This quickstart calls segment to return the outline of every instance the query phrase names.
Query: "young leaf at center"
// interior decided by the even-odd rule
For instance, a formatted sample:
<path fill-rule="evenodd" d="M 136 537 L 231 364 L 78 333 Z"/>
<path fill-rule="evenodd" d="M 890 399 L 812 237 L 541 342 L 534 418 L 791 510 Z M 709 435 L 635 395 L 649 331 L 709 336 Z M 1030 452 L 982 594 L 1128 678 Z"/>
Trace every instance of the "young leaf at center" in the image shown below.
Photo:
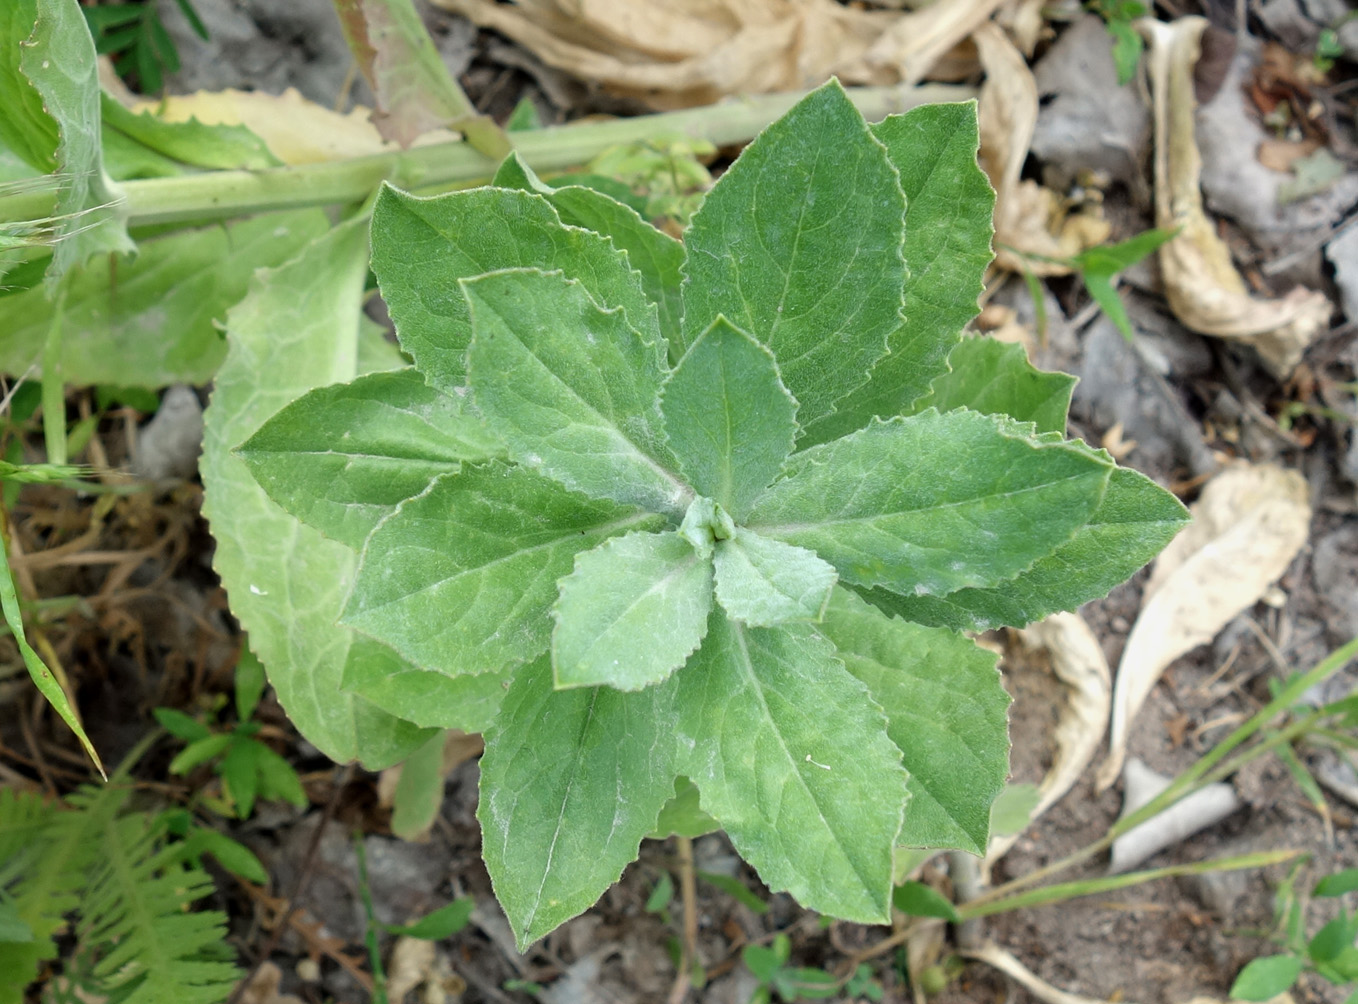
<path fill-rule="evenodd" d="M 769 350 L 720 316 L 694 342 L 664 385 L 661 409 L 670 446 L 678 459 L 679 468 L 699 494 L 715 500 L 737 521 L 743 519 L 754 499 L 776 476 L 794 443 L 797 404 L 781 381 L 776 363 Z"/>
<path fill-rule="evenodd" d="M 763 537 L 738 527 L 733 537 L 716 543 L 714 561 L 716 595 L 723 608 L 733 618 L 752 626 L 769 626 L 790 621 L 819 621 L 824 612 L 837 577 L 833 567 L 806 549 Z"/>
<path fill-rule="evenodd" d="M 623 690 L 638 690 L 659 682 L 684 664 L 704 636 L 712 603 L 712 562 L 678 533 L 629 533 L 576 556 L 575 571 L 560 582 L 560 597 L 553 610 L 552 658 L 556 687 L 607 685 Z"/>

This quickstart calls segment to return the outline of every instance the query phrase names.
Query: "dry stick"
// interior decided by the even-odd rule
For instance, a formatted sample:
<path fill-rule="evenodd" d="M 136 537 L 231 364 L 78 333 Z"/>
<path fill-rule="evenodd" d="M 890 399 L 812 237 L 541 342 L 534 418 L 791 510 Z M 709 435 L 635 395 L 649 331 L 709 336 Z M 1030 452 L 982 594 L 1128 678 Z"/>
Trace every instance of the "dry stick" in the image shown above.
<path fill-rule="evenodd" d="M 692 839 L 684 836 L 676 836 L 679 867 L 683 925 L 683 946 L 680 962 L 680 968 L 668 998 L 669 1004 L 680 1004 L 690 989 L 693 969 L 697 961 L 697 923 L 695 870 Z"/>
<path fill-rule="evenodd" d="M 307 846 L 300 871 L 288 898 L 288 909 L 278 920 L 255 961 L 227 1000 L 225 1004 L 239 1004 L 264 963 L 277 947 L 291 919 L 300 907 L 299 900 L 310 880 L 322 837 L 326 828 L 335 815 L 342 793 L 352 774 L 352 764 L 346 764 L 340 771 L 333 790 Z"/>

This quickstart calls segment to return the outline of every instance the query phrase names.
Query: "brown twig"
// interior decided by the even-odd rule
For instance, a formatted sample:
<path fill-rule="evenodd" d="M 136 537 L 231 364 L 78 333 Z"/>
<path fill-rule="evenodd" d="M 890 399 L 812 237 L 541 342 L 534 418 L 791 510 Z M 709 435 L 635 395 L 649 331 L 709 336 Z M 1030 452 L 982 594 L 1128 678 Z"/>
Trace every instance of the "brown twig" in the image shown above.
<path fill-rule="evenodd" d="M 697 928 L 696 882 L 692 839 L 684 836 L 676 836 L 678 858 L 683 926 L 683 939 L 679 970 L 668 999 L 669 1004 L 681 1004 L 691 987 L 692 973 L 697 961 Z"/>

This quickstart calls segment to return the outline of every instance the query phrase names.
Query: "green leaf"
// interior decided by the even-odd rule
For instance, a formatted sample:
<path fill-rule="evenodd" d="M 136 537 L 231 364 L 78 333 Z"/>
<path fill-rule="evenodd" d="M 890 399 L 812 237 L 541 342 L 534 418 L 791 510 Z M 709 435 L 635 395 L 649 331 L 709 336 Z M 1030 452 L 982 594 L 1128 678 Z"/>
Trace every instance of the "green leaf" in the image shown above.
<path fill-rule="evenodd" d="M 976 161 L 979 142 L 975 103 L 925 105 L 871 126 L 873 135 L 885 145 L 906 197 L 904 258 L 909 270 L 904 287 L 904 320 L 888 336 L 889 353 L 872 368 L 870 381 L 837 404 L 836 413 L 809 425 L 800 445 L 804 447 L 836 438 L 865 426 L 874 416 L 886 418 L 907 412 L 911 404 L 930 391 L 930 382 L 947 370 L 945 359 L 958 343 L 961 331 L 978 310 L 977 302 L 991 258 L 993 191 Z"/>
<path fill-rule="evenodd" d="M 1323 878 L 1315 887 L 1313 895 L 1317 897 L 1337 897 L 1358 890 L 1358 869 L 1345 869 Z"/>
<path fill-rule="evenodd" d="M 1032 366 L 1021 346 L 984 337 L 964 339 L 949 356 L 950 371 L 934 380 L 930 393 L 909 411 L 921 411 L 931 406 L 942 412 L 965 407 L 984 414 L 1000 414 L 1034 424 L 1039 432 L 1065 433 L 1068 408 L 1076 378 L 1066 374 L 1041 371 Z"/>
<path fill-rule="evenodd" d="M 907 881 L 895 889 L 893 896 L 893 906 L 908 916 L 935 917 L 955 922 L 959 920 L 954 905 L 936 890 L 929 886 L 917 881 Z"/>
<path fill-rule="evenodd" d="M 552 659 L 555 685 L 559 688 L 606 685 L 630 692 L 659 683 L 684 664 L 705 635 L 713 594 L 712 562 L 676 532 L 636 533 L 610 539 L 594 549 L 576 554 L 574 572 L 560 581 L 560 596 L 553 609 Z"/>
<path fill-rule="evenodd" d="M 1353 924 L 1345 914 L 1340 915 L 1327 923 L 1307 943 L 1307 954 L 1314 962 L 1324 963 L 1334 959 L 1344 948 L 1353 946 L 1354 936 Z"/>
<path fill-rule="evenodd" d="M 1026 783 L 1006 784 L 992 804 L 990 814 L 990 831 L 992 836 L 1005 837 L 1018 834 L 1027 828 L 1037 807 L 1041 800 L 1041 792 L 1037 785 Z"/>
<path fill-rule="evenodd" d="M 646 297 L 641 277 L 605 236 L 563 225 L 553 207 L 539 195 L 503 189 L 481 188 L 429 198 L 418 198 L 385 186 L 374 205 L 372 231 L 372 265 L 401 343 L 430 384 L 450 393 L 465 382 L 465 354 L 471 338 L 470 313 L 458 281 L 500 269 L 526 267 L 563 271 L 567 277 L 583 281 L 591 297 L 604 309 L 624 307 L 630 324 L 650 340 L 659 336 L 656 308 Z"/>
<path fill-rule="evenodd" d="M 552 625 L 548 613 L 557 596 L 557 580 L 571 572 L 575 554 L 629 530 L 659 529 L 664 521 L 658 516 L 586 498 L 526 469 L 495 461 L 438 477 L 422 494 L 408 500 L 373 532 L 364 548 L 357 578 L 343 614 L 343 623 L 385 643 L 419 667 L 451 675 L 496 672 L 535 657 L 547 649 Z"/>
<path fill-rule="evenodd" d="M 1136 471 L 1118 467 L 1112 472 L 1106 494 L 1086 525 L 1069 540 L 1014 579 L 987 589 L 966 588 L 943 596 L 899 596 L 877 589 L 864 594 L 875 604 L 910 621 L 962 630 L 983 630 L 1004 625 L 1020 627 L 1056 611 L 1073 610 L 1089 600 L 1102 597 L 1159 553 L 1188 521 L 1187 511 L 1172 495 Z"/>
<path fill-rule="evenodd" d="M 671 471 L 657 398 L 666 370 L 664 341 L 636 330 L 622 310 L 601 310 L 582 283 L 558 274 L 525 269 L 501 271 L 462 281 L 475 331 L 467 356 L 468 381 L 475 406 L 505 441 L 511 458 L 595 499 L 606 499 L 680 517 L 693 494 Z"/>
<path fill-rule="evenodd" d="M 218 767 L 224 792 L 234 805 L 239 819 L 248 819 L 252 813 L 259 790 L 259 751 L 265 747 L 256 741 L 248 739 L 238 739 L 231 743 Z M 229 735 L 227 739 L 236 739 Z"/>
<path fill-rule="evenodd" d="M 0 901 L 0 943 L 31 943 L 35 941 L 33 930 L 22 918 L 15 907 L 10 902 Z"/>
<path fill-rule="evenodd" d="M 718 820 L 742 855 L 754 866 L 769 889 L 790 891 L 806 908 L 859 922 L 884 923 L 889 917 L 893 841 L 900 829 L 908 782 L 898 750 L 887 737 L 885 718 L 865 687 L 846 671 L 831 647 L 809 624 L 745 629 L 714 610 L 706 639 L 677 679 L 677 729 L 680 747 L 679 771 L 698 785 L 703 809 Z"/>
<path fill-rule="evenodd" d="M 1289 954 L 1280 954 L 1256 959 L 1244 967 L 1232 985 L 1229 993 L 1232 998 L 1247 1001 L 1269 1001 L 1290 988 L 1300 976 L 1304 962 L 1300 957 Z"/>
<path fill-rule="evenodd" d="M 8 539 L 0 528 L 0 613 L 12 636 L 31 679 L 48 702 L 73 732 L 102 775 L 105 771 L 97 752 L 88 737 L 74 708 L 58 680 L 27 641 L 19 601 L 8 559 Z"/>
<path fill-rule="evenodd" d="M 256 742 L 257 748 L 255 756 L 259 781 L 258 792 L 261 798 L 285 801 L 297 808 L 307 807 L 309 801 L 298 774 L 289 761 L 262 742 Z"/>
<path fill-rule="evenodd" d="M 744 529 L 737 529 L 733 538 L 717 542 L 714 557 L 716 597 L 729 616 L 750 626 L 767 627 L 790 621 L 820 621 L 837 578 L 834 568 L 808 550 L 765 538 Z"/>
<path fill-rule="evenodd" d="M 769 912 L 769 904 L 755 893 L 738 878 L 709 872 L 697 871 L 696 877 L 729 895 L 756 914 L 762 916 Z"/>
<path fill-rule="evenodd" d="M 437 731 L 400 766 L 400 774 L 392 799 L 391 832 L 401 840 L 416 840 L 427 834 L 437 817 L 443 802 L 444 788 L 443 752 L 445 744 L 445 732 Z"/>
<path fill-rule="evenodd" d="M 1138 263 L 1177 235 L 1179 228 L 1153 228 L 1142 232 L 1124 241 L 1108 245 L 1097 245 L 1072 257 L 1071 261 L 1082 273 L 1109 278 L 1121 271 Z"/>
<path fill-rule="evenodd" d="M 263 663 L 280 702 L 302 734 L 328 756 L 341 762 L 359 757 L 372 768 L 398 762 L 427 737 L 417 728 L 341 691 L 339 683 L 355 639 L 354 632 L 335 625 L 358 563 L 355 553 L 301 523 L 271 502 L 232 449 L 252 435 L 274 413 L 316 386 L 356 376 L 357 341 L 366 267 L 367 243 L 362 221 L 357 219 L 320 236 L 292 261 L 253 280 L 249 295 L 228 316 L 229 353 L 216 378 L 212 401 L 205 415 L 204 448 L 200 468 L 205 487 L 204 510 L 217 543 L 214 564 L 230 596 L 232 611 L 249 635 L 250 646 Z"/>
<path fill-rule="evenodd" d="M 140 144 L 181 163 L 205 168 L 258 170 L 283 164 L 255 134 L 243 125 L 205 124 L 193 117 L 186 122 L 174 122 L 163 119 L 151 111 L 133 112 L 104 92 L 101 96 L 101 110 L 105 127 L 114 129 Z"/>
<path fill-rule="evenodd" d="M 1025 436 L 1025 427 L 1004 419 L 961 410 L 943 414 L 930 410 L 914 416 L 875 422 L 863 430 L 793 456 L 781 478 L 757 502 L 747 524 L 757 533 L 810 549 L 835 566 L 842 580 L 863 586 L 881 586 L 897 593 L 947 593 L 969 586 L 991 586 L 1012 577 L 1065 542 L 1086 522 L 1103 495 L 1113 464 L 1079 444 Z"/>
<path fill-rule="evenodd" d="M 497 897 L 510 921 L 520 950 L 593 904 L 636 856 L 641 839 L 653 828 L 661 809 L 674 791 L 675 766 L 673 684 L 666 684 L 629 694 L 607 687 L 554 691 L 548 659 L 541 659 L 517 672 L 494 727 L 486 733 L 486 749 L 481 761 L 481 795 L 478 813 L 483 832 L 483 852 Z"/>
<path fill-rule="evenodd" d="M 351 382 L 316 389 L 279 411 L 237 451 L 272 500 L 296 517 L 331 538 L 358 550 L 376 525 L 406 499 L 423 492 L 436 476 L 458 469 L 461 462 L 489 460 L 503 451 L 496 438 L 468 408 L 462 396 L 445 394 L 426 385 L 417 370 L 407 369 L 364 375 Z"/>
<path fill-rule="evenodd" d="M 684 248 L 680 242 L 657 229 L 644 219 L 635 208 L 604 192 L 573 183 L 575 179 L 567 174 L 562 180 L 568 184 L 555 188 L 542 182 L 517 153 L 510 153 L 495 176 L 494 185 L 541 194 L 555 208 L 564 223 L 589 230 L 608 237 L 618 249 L 627 252 L 629 264 L 639 272 L 646 295 L 657 306 L 661 334 L 668 341 L 671 360 L 677 360 L 685 349 L 681 333 L 682 303 L 681 288 Z"/>
<path fill-rule="evenodd" d="M 660 406 L 669 443 L 683 474 L 700 495 L 712 498 L 739 522 L 763 489 L 774 479 L 792 449 L 796 429 L 797 404 L 781 381 L 778 366 L 769 350 L 719 316 L 694 342 L 664 384 Z"/>
<path fill-rule="evenodd" d="M 266 685 L 266 676 L 262 665 L 256 656 L 247 648 L 242 650 L 234 672 L 234 692 L 238 720 L 243 723 L 250 719 L 259 703 Z"/>
<path fill-rule="evenodd" d="M 886 711 L 888 735 L 901 751 L 911 794 L 897 846 L 954 848 L 982 855 L 988 845 L 991 808 L 1009 773 L 1007 711 L 1010 701 L 995 666 L 997 657 L 952 631 L 921 626 L 887 616 L 846 589 L 836 589 L 819 630 L 832 642 L 850 673 L 866 685 L 874 700 Z"/>
<path fill-rule="evenodd" d="M 59 139 L 57 124 L 43 108 L 43 98 L 21 69 L 21 60 L 25 52 L 25 45 L 33 34 L 38 14 L 36 0 L 12 0 L 0 6 L 0 91 L 6 95 L 5 115 L 0 115 L 0 144 L 11 150 L 29 166 L 42 173 L 51 173 L 56 167 L 56 150 Z"/>
<path fill-rule="evenodd" d="M 223 226 L 180 232 L 141 241 L 136 259 L 102 257 L 74 270 L 66 277 L 61 366 L 66 383 L 157 388 L 175 382 L 208 383 L 227 352 L 218 326 L 229 308 L 244 298 L 256 268 L 280 266 L 330 227 L 326 215 L 319 209 L 262 215 Z M 40 357 L 55 310 L 40 287 L 0 298 L 0 372 L 22 373 Z"/>
<path fill-rule="evenodd" d="M 800 404 L 799 418 L 804 426 L 832 412 L 835 402 L 867 381 L 869 368 L 887 352 L 888 336 L 900 326 L 905 266 L 902 256 L 905 204 L 895 168 L 837 82 L 832 81 L 807 96 L 751 143 L 711 190 L 685 234 L 684 333 L 693 340 L 721 314 L 769 347 L 779 362 L 784 383 Z"/>
<path fill-rule="evenodd" d="M 475 901 L 470 897 L 464 897 L 453 901 L 445 906 L 433 911 L 413 924 L 401 926 L 391 925 L 383 925 L 388 934 L 427 940 L 438 941 L 447 938 L 466 927 L 475 908 Z"/>
<path fill-rule="evenodd" d="M 699 792 L 696 786 L 686 778 L 680 777 L 675 781 L 675 793 L 661 810 L 654 829 L 648 836 L 654 839 L 664 839 L 672 835 L 695 838 L 720 829 L 720 825 L 701 809 Z"/>
<path fill-rule="evenodd" d="M 207 738 L 211 733 L 207 726 L 197 719 L 175 709 L 164 707 L 152 708 L 152 715 L 160 725 L 177 738 L 187 742 L 191 742 Z"/>
<path fill-rule="evenodd" d="M 167 769 L 173 774 L 182 774 L 222 754 L 231 744 L 234 738 L 231 733 L 223 732 L 208 735 L 192 742 L 172 759 Z"/>
<path fill-rule="evenodd" d="M 50 283 L 66 273 L 68 269 L 97 254 L 133 251 L 135 247 L 125 228 L 126 212 L 120 189 L 107 177 L 102 163 L 100 93 L 96 50 L 77 0 L 37 0 L 32 34 L 22 44 L 18 67 L 41 98 L 42 109 L 55 122 L 59 139 L 54 158 L 62 181 L 53 215 L 57 222 L 57 237 L 47 275 Z M 32 111 L 25 102 L 24 112 Z"/>
<path fill-rule="evenodd" d="M 421 727 L 456 729 L 470 733 L 484 732 L 494 720 L 509 682 L 509 673 L 482 673 L 450 677 L 442 673 L 415 668 L 387 647 L 367 638 L 358 637 L 352 647 L 342 675 L 341 688 L 392 715 Z"/>
<path fill-rule="evenodd" d="M 187 839 L 177 846 L 181 853 L 194 859 L 203 854 L 210 854 L 227 871 L 248 881 L 264 886 L 269 884 L 269 874 L 256 855 L 245 846 L 221 833 L 208 827 L 194 826 Z"/>

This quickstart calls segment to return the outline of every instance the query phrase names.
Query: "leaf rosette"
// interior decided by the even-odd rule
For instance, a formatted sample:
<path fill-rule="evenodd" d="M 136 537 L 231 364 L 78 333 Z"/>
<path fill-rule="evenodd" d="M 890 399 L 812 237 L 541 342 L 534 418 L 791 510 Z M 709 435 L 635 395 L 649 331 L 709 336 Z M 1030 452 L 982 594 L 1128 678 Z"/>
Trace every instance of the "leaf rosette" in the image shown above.
<path fill-rule="evenodd" d="M 1062 438 L 1072 378 L 1034 371 L 1018 349 L 960 335 L 973 314 L 990 253 L 992 193 L 977 167 L 974 105 L 929 105 L 869 127 L 835 82 L 813 92 L 752 143 L 711 190 L 680 245 L 607 195 L 579 186 L 548 186 L 512 155 L 490 187 L 424 199 L 384 188 L 372 215 L 372 265 L 413 368 L 316 390 L 281 410 L 239 449 L 257 480 L 281 507 L 359 555 L 341 621 L 386 655 L 344 678 L 344 688 L 402 720 L 486 732 L 479 810 L 485 858 L 501 902 L 523 946 L 590 906 L 635 856 L 643 837 L 721 827 L 768 884 L 827 914 L 865 922 L 888 922 L 895 846 L 985 850 L 990 806 L 1007 776 L 1006 696 L 992 657 L 957 632 L 1031 620 L 1101 595 L 1154 556 L 1185 520 L 1177 500 L 1099 451 Z"/>

